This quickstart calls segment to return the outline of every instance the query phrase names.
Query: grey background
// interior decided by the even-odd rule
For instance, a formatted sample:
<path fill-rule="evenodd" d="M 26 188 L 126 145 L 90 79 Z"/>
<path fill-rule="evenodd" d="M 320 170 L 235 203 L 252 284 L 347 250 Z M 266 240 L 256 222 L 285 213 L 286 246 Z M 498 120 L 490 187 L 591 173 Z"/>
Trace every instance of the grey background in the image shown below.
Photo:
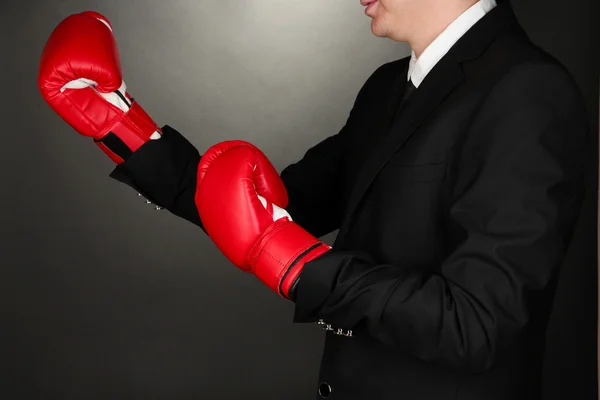
<path fill-rule="evenodd" d="M 127 187 L 107 178 L 113 164 L 88 140 L 80 137 L 45 105 L 36 86 L 37 67 L 42 47 L 53 28 L 67 15 L 89 9 L 99 11 L 111 19 L 120 49 L 125 78 L 130 92 L 159 124 L 168 124 L 179 130 L 202 152 L 216 142 L 236 138 L 252 141 L 262 149 L 279 169 L 300 158 L 309 147 L 340 129 L 362 84 L 379 65 L 409 54 L 408 46 L 373 37 L 358 0 L 212 0 L 47 1 L 4 0 L 0 3 L 1 83 L 0 111 L 4 128 L 0 138 L 1 163 L 0 230 L 0 399 L 255 399 L 301 399 L 314 398 L 323 336 L 316 326 L 291 324 L 293 306 L 265 289 L 259 281 L 231 266 L 198 228 L 163 211 L 156 212 Z M 595 195 L 590 196 L 562 277 L 549 336 L 550 345 L 545 383 L 548 398 L 569 398 L 576 389 L 579 399 L 595 398 L 596 250 Z M 597 133 L 598 85 L 597 1 L 589 1 L 530 0 L 513 2 L 520 20 L 535 41 L 563 61 L 573 73 L 588 102 L 593 127 Z"/>

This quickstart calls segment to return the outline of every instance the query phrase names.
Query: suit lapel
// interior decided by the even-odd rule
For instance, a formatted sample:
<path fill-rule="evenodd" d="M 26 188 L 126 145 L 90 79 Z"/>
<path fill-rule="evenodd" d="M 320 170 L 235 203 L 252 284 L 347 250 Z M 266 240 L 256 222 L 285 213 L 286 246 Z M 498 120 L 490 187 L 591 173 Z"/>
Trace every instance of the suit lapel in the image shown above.
<path fill-rule="evenodd" d="M 360 202 L 380 171 L 389 160 L 414 133 L 418 128 L 438 107 L 464 80 L 461 63 L 466 60 L 477 58 L 497 36 L 505 30 L 517 24 L 509 4 L 501 3 L 460 39 L 457 43 L 434 68 L 420 86 L 411 96 L 406 104 L 399 105 L 399 99 L 395 99 L 391 109 L 396 111 L 391 113 L 392 121 L 389 128 L 367 157 L 358 173 L 345 210 L 342 223 L 335 246 L 344 242 L 344 237 L 350 229 L 352 217 Z"/>

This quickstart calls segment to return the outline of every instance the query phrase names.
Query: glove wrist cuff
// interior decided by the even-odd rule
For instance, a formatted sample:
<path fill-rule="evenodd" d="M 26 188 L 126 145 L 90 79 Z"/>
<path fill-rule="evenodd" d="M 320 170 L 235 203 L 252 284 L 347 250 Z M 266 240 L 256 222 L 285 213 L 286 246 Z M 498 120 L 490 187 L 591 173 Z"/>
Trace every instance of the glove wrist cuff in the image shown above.
<path fill-rule="evenodd" d="M 310 234 L 298 225 L 286 219 L 283 219 L 274 223 L 264 234 L 250 253 L 249 260 L 255 275 L 268 286 L 282 297 L 289 298 L 289 292 L 301 273 L 306 263 L 318 257 L 330 249 L 329 247 Z"/>
<path fill-rule="evenodd" d="M 162 131 L 140 105 L 132 99 L 132 104 L 130 109 L 125 113 L 120 114 L 118 119 L 112 125 L 108 133 L 99 140 L 95 140 L 96 143 L 115 163 L 120 164 L 129 158 L 133 152 L 137 151 L 141 146 L 150 140 L 152 136 L 156 133 L 162 134 Z"/>

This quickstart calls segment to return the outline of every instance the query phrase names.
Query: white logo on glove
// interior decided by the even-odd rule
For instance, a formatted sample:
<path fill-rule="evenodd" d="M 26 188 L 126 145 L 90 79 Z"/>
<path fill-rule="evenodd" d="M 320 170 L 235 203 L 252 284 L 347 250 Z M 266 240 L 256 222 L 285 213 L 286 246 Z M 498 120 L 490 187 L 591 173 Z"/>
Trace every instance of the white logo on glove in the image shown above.
<path fill-rule="evenodd" d="M 267 201 L 263 196 L 257 195 L 263 206 L 269 213 L 270 211 L 270 207 L 268 206 L 271 206 L 273 211 L 272 212 L 273 221 L 276 221 L 282 218 L 286 217 L 291 221 L 293 220 L 292 219 L 290 215 L 285 209 L 281 208 L 276 205 L 272 203 Z"/>

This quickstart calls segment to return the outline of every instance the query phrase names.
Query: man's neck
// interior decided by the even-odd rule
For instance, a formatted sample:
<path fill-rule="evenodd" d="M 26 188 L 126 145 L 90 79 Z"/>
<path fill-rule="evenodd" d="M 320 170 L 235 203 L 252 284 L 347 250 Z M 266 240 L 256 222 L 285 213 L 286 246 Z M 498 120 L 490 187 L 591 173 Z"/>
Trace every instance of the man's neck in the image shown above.
<path fill-rule="evenodd" d="M 415 32 L 414 37 L 408 39 L 408 43 L 412 50 L 414 51 L 417 59 L 425 50 L 449 25 L 468 9 L 480 0 L 468 0 L 470 1 L 452 2 L 441 1 L 438 7 L 432 12 L 427 15 L 423 16 L 417 24 L 419 28 Z"/>

